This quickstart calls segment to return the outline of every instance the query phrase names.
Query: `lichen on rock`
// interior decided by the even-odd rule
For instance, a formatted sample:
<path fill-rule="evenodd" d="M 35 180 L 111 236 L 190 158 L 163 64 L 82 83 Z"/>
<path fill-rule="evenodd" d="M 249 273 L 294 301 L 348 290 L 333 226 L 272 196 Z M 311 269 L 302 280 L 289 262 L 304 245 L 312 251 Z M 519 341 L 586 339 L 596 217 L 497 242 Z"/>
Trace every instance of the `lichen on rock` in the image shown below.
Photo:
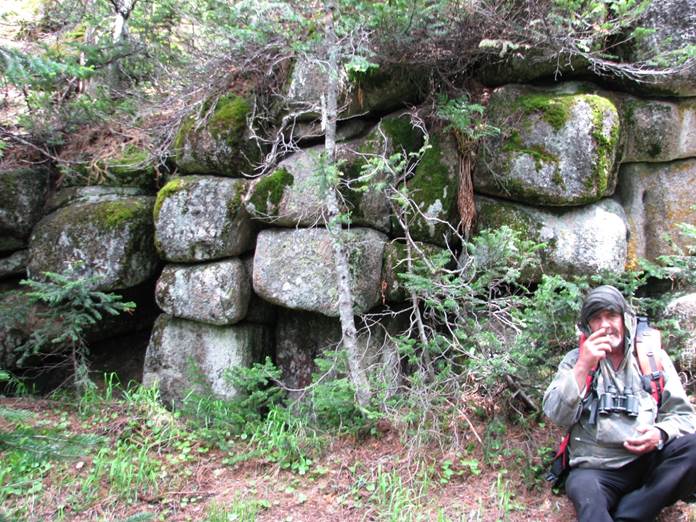
<path fill-rule="evenodd" d="M 30 252 L 29 275 L 33 278 L 40 278 L 45 271 L 61 273 L 71 268 L 78 276 L 100 278 L 94 287 L 103 290 L 112 290 L 129 288 L 145 281 L 153 275 L 159 263 L 153 244 L 154 229 L 151 217 L 154 197 L 131 197 L 92 203 L 78 203 L 64 207 L 47 216 L 38 223 L 32 234 L 29 248 Z"/>
<path fill-rule="evenodd" d="M 230 179 L 208 176 L 187 176 L 172 180 L 159 192 L 153 212 L 155 220 L 155 244 L 158 251 L 165 260 L 176 262 L 192 262 L 217 259 L 240 255 L 252 247 L 255 228 L 243 204 L 243 199 L 248 188 L 248 180 Z"/>

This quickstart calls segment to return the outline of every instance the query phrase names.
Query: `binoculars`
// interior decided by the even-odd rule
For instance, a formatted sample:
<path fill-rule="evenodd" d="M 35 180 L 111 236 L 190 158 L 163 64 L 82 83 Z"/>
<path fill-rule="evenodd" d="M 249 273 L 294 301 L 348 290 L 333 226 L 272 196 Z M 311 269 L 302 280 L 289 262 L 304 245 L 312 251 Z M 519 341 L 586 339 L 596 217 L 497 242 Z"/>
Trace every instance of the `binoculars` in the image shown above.
<path fill-rule="evenodd" d="M 608 392 L 602 393 L 599 397 L 598 412 L 605 415 L 612 413 L 623 413 L 631 417 L 637 417 L 639 406 L 637 397 L 632 394 L 621 395 L 611 390 Z"/>

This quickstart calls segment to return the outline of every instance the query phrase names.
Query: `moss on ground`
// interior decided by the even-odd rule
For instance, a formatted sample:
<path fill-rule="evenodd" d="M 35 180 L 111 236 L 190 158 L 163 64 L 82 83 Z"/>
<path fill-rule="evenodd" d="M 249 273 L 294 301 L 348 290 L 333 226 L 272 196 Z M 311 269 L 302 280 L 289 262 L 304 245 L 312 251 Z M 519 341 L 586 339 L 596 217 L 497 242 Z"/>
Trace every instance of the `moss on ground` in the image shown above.
<path fill-rule="evenodd" d="M 269 175 L 262 178 L 257 182 L 253 189 L 249 199 L 249 203 L 259 215 L 264 216 L 277 211 L 277 207 L 281 201 L 285 188 L 294 184 L 294 177 L 286 168 L 279 168 Z"/>

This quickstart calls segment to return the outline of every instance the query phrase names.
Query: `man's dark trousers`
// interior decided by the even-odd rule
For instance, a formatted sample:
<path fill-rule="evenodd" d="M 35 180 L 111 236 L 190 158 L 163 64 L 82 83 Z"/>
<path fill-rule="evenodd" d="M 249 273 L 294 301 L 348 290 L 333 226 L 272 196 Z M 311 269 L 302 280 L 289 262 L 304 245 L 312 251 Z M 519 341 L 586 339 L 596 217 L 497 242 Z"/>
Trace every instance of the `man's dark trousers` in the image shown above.
<path fill-rule="evenodd" d="M 664 507 L 696 494 L 696 433 L 672 440 L 660 451 L 653 451 L 642 456 L 625 466 L 616 470 L 605 470 L 576 468 L 572 469 L 566 482 L 566 493 L 574 504 L 579 522 L 631 521 L 642 522 L 652 521 Z"/>

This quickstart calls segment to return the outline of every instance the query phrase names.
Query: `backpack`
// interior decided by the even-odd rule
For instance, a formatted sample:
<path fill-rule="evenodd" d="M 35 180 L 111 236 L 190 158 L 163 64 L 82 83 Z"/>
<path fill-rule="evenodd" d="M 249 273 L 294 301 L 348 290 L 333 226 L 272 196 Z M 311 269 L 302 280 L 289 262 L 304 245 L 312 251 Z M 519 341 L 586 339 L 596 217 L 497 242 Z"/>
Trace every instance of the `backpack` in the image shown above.
<path fill-rule="evenodd" d="M 661 362 L 660 352 L 662 351 L 660 331 L 650 327 L 646 317 L 637 317 L 636 337 L 634 351 L 642 375 L 641 377 L 643 388 L 653 396 L 659 408 L 662 402 L 662 393 L 664 389 L 664 369 Z M 570 469 L 569 462 L 569 451 L 570 429 L 562 439 L 558 449 L 553 458 L 546 479 L 555 488 L 561 488 Z M 593 392 L 592 386 L 597 369 L 596 365 L 586 378 L 586 397 Z M 582 352 L 584 342 L 586 338 L 585 334 L 581 334 L 579 341 L 579 351 Z"/>

